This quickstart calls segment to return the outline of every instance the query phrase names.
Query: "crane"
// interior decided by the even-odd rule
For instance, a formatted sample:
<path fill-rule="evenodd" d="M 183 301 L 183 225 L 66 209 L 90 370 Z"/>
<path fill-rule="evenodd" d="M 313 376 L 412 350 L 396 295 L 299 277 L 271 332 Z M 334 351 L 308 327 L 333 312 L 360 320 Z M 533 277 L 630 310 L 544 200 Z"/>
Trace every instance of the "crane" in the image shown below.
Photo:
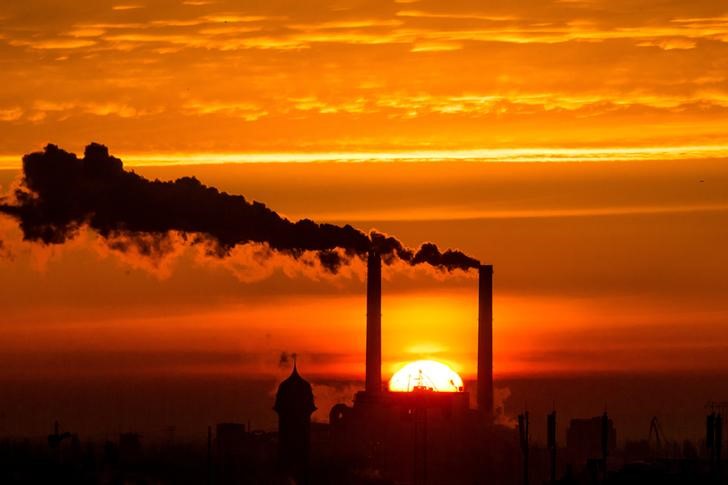
<path fill-rule="evenodd" d="M 653 416 L 650 422 L 650 425 L 648 437 L 648 442 L 651 449 L 652 447 L 653 434 L 654 434 L 655 446 L 656 451 L 660 452 L 663 448 L 663 445 L 666 444 L 663 431 L 660 423 L 657 416 Z"/>

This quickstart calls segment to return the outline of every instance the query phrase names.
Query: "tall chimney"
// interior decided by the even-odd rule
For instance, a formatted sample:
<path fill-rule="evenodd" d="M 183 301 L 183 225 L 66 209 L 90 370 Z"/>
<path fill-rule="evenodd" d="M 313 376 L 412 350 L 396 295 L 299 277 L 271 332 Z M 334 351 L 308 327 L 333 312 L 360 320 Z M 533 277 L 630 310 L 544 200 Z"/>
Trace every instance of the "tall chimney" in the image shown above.
<path fill-rule="evenodd" d="M 377 393 L 382 390 L 381 369 L 381 256 L 374 251 L 370 251 L 368 257 L 367 286 L 367 320 L 366 343 L 366 368 L 365 389 L 367 393 Z"/>
<path fill-rule="evenodd" d="M 477 402 L 479 411 L 488 419 L 493 418 L 493 340 L 492 333 L 493 311 L 492 293 L 493 265 L 479 265 L 479 294 L 478 317 L 478 356 L 477 379 Z"/>

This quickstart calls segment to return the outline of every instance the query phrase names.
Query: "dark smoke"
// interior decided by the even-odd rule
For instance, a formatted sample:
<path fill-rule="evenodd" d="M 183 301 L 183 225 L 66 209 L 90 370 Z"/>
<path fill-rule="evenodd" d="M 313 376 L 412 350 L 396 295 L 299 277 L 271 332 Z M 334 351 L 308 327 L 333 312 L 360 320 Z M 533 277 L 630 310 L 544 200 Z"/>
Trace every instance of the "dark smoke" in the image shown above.
<path fill-rule="evenodd" d="M 52 244 L 61 244 L 74 237 L 80 228 L 87 225 L 103 237 L 116 240 L 122 236 L 131 244 L 144 238 L 135 237 L 141 233 L 163 238 L 172 230 L 186 235 L 194 242 L 213 242 L 215 255 L 223 257 L 235 246 L 250 243 L 264 243 L 274 250 L 298 257 L 306 251 L 314 251 L 325 268 L 334 273 L 353 257 L 364 257 L 369 250 L 377 250 L 388 264 L 397 259 L 413 264 L 425 263 L 448 270 L 478 267 L 478 261 L 458 251 L 450 250 L 441 253 L 433 243 L 426 243 L 417 251 L 408 248 L 395 238 L 374 232 L 368 235 L 349 225 L 320 224 L 308 219 L 291 222 L 259 202 L 249 202 L 243 196 L 226 194 L 203 184 L 193 177 L 185 177 L 172 181 L 148 180 L 133 172 L 124 170 L 121 160 L 110 155 L 106 146 L 94 143 L 87 146 L 82 159 L 51 144 L 42 151 L 23 156 L 23 178 L 12 203 L 0 202 L 0 210 L 18 219 L 25 240 Z M 114 249 L 125 250 L 125 245 L 117 245 Z M 143 249 L 154 252 L 154 247 Z"/>

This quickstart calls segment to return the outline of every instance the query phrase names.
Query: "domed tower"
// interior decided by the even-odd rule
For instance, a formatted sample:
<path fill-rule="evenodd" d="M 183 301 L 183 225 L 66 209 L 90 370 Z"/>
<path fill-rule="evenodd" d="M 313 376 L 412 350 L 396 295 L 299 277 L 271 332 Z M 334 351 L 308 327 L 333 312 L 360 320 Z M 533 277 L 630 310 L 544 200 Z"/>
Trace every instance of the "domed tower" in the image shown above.
<path fill-rule="evenodd" d="M 316 409 L 311 385 L 298 374 L 295 358 L 291 375 L 280 384 L 276 396 L 274 408 L 279 417 L 278 437 L 279 441 L 279 457 L 281 469 L 291 477 L 299 484 L 307 484 L 310 442 L 310 416 Z"/>

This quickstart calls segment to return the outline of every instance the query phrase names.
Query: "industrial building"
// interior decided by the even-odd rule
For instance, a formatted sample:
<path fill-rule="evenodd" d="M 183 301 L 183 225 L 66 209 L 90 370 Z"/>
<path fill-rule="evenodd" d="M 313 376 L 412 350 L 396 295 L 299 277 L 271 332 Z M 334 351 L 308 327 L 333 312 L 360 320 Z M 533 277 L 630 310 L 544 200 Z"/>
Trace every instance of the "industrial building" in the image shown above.
<path fill-rule="evenodd" d="M 493 402 L 493 340 L 492 336 L 493 308 L 492 290 L 493 268 L 489 265 L 479 266 L 478 364 L 477 369 L 477 408 L 470 408 L 470 393 L 461 388 L 454 392 L 442 392 L 423 386 L 415 386 L 411 392 L 392 392 L 387 389 L 381 374 L 382 321 L 381 314 L 381 257 L 372 251 L 368 258 L 366 340 L 366 370 L 365 389 L 354 396 L 353 405 L 337 404 L 332 408 L 329 416 L 332 446 L 338 458 L 380 471 L 397 482 L 419 484 L 452 483 L 456 477 L 458 482 L 478 483 L 480 479 L 486 482 L 489 472 L 498 472 L 502 482 L 504 470 L 500 469 L 501 455 L 513 456 L 517 443 L 515 431 L 495 424 Z"/>

